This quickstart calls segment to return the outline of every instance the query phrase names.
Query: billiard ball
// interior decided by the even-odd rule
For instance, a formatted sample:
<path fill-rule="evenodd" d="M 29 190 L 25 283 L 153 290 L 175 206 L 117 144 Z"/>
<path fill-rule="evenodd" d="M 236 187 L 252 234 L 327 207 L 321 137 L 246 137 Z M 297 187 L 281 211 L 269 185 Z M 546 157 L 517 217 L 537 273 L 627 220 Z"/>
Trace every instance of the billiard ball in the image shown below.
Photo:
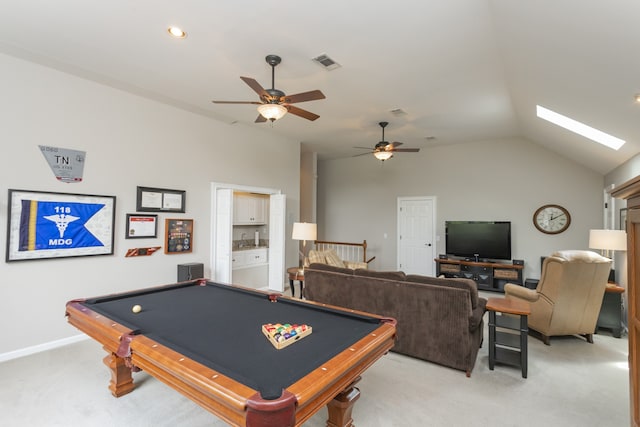
<path fill-rule="evenodd" d="M 142 309 L 143 308 L 139 305 L 134 305 L 132 308 L 132 312 L 135 313 L 139 313 Z"/>

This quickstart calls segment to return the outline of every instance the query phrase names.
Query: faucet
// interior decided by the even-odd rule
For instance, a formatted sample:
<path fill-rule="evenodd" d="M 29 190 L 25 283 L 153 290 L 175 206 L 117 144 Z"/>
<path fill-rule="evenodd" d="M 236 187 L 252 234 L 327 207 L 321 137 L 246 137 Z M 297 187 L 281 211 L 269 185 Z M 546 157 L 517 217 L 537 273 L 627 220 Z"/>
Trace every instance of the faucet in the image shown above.
<path fill-rule="evenodd" d="M 239 245 L 240 249 L 241 248 L 245 246 L 245 239 L 246 233 L 242 232 L 244 233 L 241 233 L 241 239 Z"/>

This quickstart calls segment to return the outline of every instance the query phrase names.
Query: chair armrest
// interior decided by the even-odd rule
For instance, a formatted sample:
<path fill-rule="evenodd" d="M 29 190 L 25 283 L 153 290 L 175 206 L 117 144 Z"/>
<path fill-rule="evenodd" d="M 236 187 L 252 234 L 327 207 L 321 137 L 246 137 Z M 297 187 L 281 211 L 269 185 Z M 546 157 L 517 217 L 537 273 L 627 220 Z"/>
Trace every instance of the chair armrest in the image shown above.
<path fill-rule="evenodd" d="M 478 303 L 475 309 L 474 308 L 471 315 L 469 318 L 469 331 L 472 332 L 476 330 L 482 322 L 483 317 L 486 310 L 486 306 L 487 300 L 483 298 L 478 298 Z"/>
<path fill-rule="evenodd" d="M 529 289 L 519 285 L 510 283 L 507 283 L 504 288 L 506 298 L 507 297 L 514 297 L 522 299 L 526 301 L 533 302 L 537 301 L 539 297 L 539 293 L 534 289 Z"/>

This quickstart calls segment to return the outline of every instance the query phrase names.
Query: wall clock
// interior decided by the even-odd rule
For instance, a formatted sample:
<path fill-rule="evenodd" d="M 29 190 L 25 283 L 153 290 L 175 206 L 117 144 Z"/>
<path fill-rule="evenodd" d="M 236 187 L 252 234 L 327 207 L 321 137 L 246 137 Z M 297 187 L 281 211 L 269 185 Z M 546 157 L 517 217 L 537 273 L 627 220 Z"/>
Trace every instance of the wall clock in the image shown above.
<path fill-rule="evenodd" d="M 553 204 L 549 204 L 540 207 L 535 212 L 533 216 L 533 222 L 536 228 L 540 231 L 547 234 L 558 234 L 563 232 L 570 226 L 571 220 L 571 216 L 567 209 L 561 206 Z"/>

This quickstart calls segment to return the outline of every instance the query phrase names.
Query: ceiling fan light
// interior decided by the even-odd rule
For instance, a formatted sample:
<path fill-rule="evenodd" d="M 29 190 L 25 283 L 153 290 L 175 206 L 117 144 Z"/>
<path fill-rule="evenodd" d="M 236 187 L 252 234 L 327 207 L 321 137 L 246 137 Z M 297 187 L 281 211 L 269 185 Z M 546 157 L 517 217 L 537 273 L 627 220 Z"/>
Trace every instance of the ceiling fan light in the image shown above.
<path fill-rule="evenodd" d="M 389 151 L 376 151 L 373 153 L 376 158 L 377 159 L 383 161 L 390 159 L 392 156 L 393 158 L 393 153 Z"/>
<path fill-rule="evenodd" d="M 273 121 L 277 120 L 281 118 L 288 112 L 287 108 L 279 104 L 274 104 L 269 103 L 265 104 L 262 104 L 257 107 L 258 112 L 266 119 Z"/>

